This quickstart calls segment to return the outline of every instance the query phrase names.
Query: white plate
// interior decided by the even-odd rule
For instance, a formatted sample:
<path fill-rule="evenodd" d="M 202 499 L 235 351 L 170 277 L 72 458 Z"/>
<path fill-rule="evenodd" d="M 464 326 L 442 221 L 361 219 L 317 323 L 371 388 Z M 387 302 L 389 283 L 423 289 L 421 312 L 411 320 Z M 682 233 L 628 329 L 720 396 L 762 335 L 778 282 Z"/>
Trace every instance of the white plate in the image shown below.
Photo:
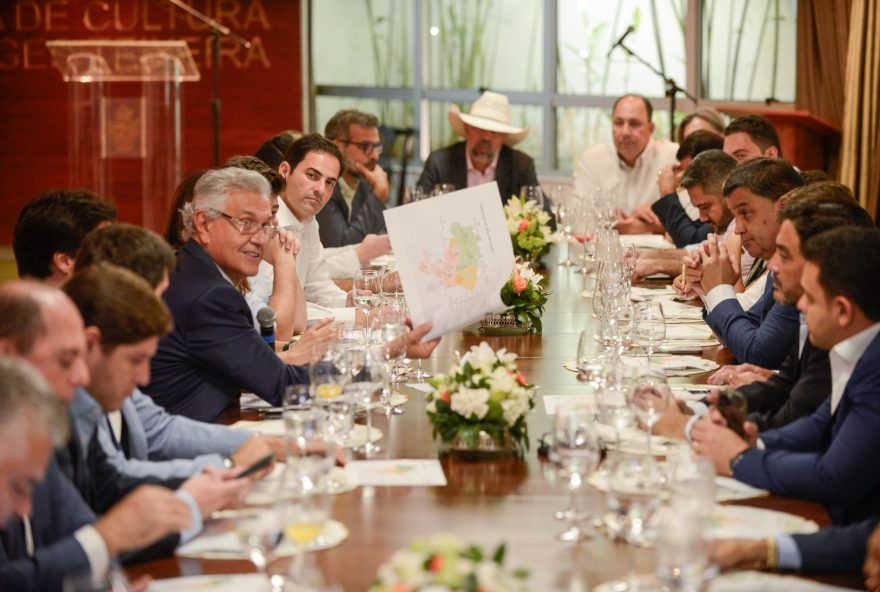
<path fill-rule="evenodd" d="M 707 592 L 740 592 L 744 591 L 759 592 L 842 592 L 849 589 L 832 586 L 794 576 L 751 571 L 742 571 L 723 574 L 712 579 L 707 588 Z M 638 590 L 656 590 L 660 589 L 654 575 L 643 574 L 634 577 L 636 586 L 630 587 L 626 579 L 620 579 L 602 583 L 594 588 L 592 592 L 626 592 Z"/>
<path fill-rule="evenodd" d="M 148 588 L 148 592 L 190 592 L 196 590 L 204 590 L 214 592 L 239 592 L 247 590 L 256 590 L 265 589 L 267 585 L 266 577 L 259 574 L 234 574 L 232 575 L 207 575 L 162 579 L 153 581 Z"/>

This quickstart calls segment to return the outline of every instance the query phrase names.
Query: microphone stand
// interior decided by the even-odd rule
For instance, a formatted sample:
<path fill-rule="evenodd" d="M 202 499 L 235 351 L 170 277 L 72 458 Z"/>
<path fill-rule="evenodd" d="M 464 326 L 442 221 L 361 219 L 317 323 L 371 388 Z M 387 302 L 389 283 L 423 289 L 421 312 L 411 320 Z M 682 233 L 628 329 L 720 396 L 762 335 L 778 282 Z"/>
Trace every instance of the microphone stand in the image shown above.
<path fill-rule="evenodd" d="M 211 29 L 212 41 L 213 89 L 211 103 L 213 119 L 213 146 L 214 166 L 218 167 L 220 163 L 220 120 L 221 104 L 219 87 L 220 73 L 219 61 L 220 35 L 230 38 L 236 43 L 246 48 L 251 48 L 251 43 L 233 32 L 227 27 L 214 20 L 180 0 L 165 0 L 171 5 L 193 17 Z"/>
<path fill-rule="evenodd" d="M 677 94 L 680 92 L 696 104 L 698 100 L 685 89 L 679 86 L 673 78 L 667 76 L 628 47 L 622 42 L 616 44 L 658 76 L 663 79 L 665 86 L 665 96 L 670 99 L 669 108 L 670 132 L 670 140 L 674 142 L 675 136 L 675 131 L 674 118 Z"/>

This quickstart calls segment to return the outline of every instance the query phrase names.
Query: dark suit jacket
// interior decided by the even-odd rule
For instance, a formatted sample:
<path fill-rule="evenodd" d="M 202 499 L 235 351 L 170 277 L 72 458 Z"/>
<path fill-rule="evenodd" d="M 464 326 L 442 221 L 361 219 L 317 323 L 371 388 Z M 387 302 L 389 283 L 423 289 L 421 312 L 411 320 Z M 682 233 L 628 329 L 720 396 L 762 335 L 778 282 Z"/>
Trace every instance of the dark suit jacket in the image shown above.
<path fill-rule="evenodd" d="M 466 142 L 460 142 L 450 146 L 432 151 L 426 162 L 417 184 L 429 193 L 436 183 L 451 183 L 459 190 L 467 187 L 467 169 L 465 149 Z M 507 202 L 512 195 L 519 195 L 521 187 L 525 185 L 539 185 L 533 159 L 526 154 L 505 145 L 501 148 L 497 163 L 495 178 L 503 203 Z"/>
<path fill-rule="evenodd" d="M 143 390 L 169 412 L 207 422 L 215 420 L 241 390 L 251 391 L 274 405 L 281 405 L 285 388 L 294 383 L 309 383 L 307 371 L 301 367 L 284 364 L 274 352 L 269 349 L 254 328 L 252 314 L 244 298 L 222 275 L 210 256 L 195 241 L 189 240 L 178 253 L 176 269 L 170 274 L 170 284 L 163 297 L 172 314 L 174 325 L 173 331 L 161 340 L 156 354 L 151 361 L 152 382 Z"/>
<path fill-rule="evenodd" d="M 880 518 L 875 516 L 846 527 L 828 527 L 809 535 L 794 535 L 793 538 L 801 554 L 801 573 L 860 573 L 865 559 L 868 541 Z"/>
<path fill-rule="evenodd" d="M 32 557 L 27 556 L 24 539 L 23 522 L 17 518 L 6 524 L 0 532 L 0 590 L 31 591 L 61 591 L 64 577 L 83 572 L 87 572 L 90 568 L 87 556 L 73 535 L 80 527 L 95 522 L 95 516 L 60 470 L 54 459 L 50 459 L 46 475 L 33 491 L 31 526 L 35 551 Z"/>
<path fill-rule="evenodd" d="M 749 449 L 734 469 L 734 477 L 753 486 L 769 490 L 775 494 L 823 503 L 835 525 L 846 525 L 880 514 L 880 472 L 876 468 L 880 455 L 880 340 L 879 336 L 869 346 L 856 366 L 845 388 L 835 413 L 831 414 L 830 397 L 824 401 L 816 412 L 784 427 L 760 434 L 766 449 Z"/>
<path fill-rule="evenodd" d="M 750 420 L 757 424 L 760 432 L 786 425 L 802 417 L 812 414 L 831 393 L 831 376 L 827 350 L 816 348 L 807 338 L 802 354 L 798 356 L 798 344 L 796 343 L 777 373 L 765 381 L 760 381 L 738 388 L 747 398 Z"/>
<path fill-rule="evenodd" d="M 764 294 L 748 311 L 744 311 L 738 301 L 734 298 L 723 301 L 705 316 L 705 321 L 740 363 L 751 363 L 765 368 L 778 369 L 797 340 L 799 333 L 799 316 L 796 307 L 774 303 L 772 292 L 772 276 L 768 276 Z"/>
<path fill-rule="evenodd" d="M 339 247 L 352 244 L 359 244 L 367 234 L 382 234 L 387 233 L 383 213 L 385 206 L 372 192 L 369 183 L 360 180 L 357 185 L 349 219 L 347 206 L 338 183 L 329 201 L 316 216 L 319 227 L 319 233 L 322 245 L 326 248 Z"/>
<path fill-rule="evenodd" d="M 652 204 L 652 209 L 661 222 L 677 248 L 682 248 L 687 245 L 699 243 L 706 239 L 710 233 L 716 232 L 712 225 L 696 220 L 692 220 L 682 206 L 677 193 L 672 193 L 664 196 Z"/>

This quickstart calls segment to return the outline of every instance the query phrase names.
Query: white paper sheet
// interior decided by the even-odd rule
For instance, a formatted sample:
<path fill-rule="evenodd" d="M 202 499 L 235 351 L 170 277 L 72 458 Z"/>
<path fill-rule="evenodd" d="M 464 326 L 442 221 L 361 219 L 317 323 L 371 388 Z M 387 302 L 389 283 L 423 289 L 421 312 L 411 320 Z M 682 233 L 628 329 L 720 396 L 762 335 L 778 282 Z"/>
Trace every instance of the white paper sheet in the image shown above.
<path fill-rule="evenodd" d="M 549 415 L 554 415 L 559 406 L 583 406 L 590 409 L 594 408 L 595 402 L 595 396 L 592 394 L 585 394 L 583 395 L 543 395 L 542 398 L 545 413 Z"/>
<path fill-rule="evenodd" d="M 373 460 L 351 461 L 345 466 L 347 477 L 350 483 L 363 486 L 445 486 L 447 482 L 442 467 L 437 459 L 394 459 L 392 460 Z"/>
<path fill-rule="evenodd" d="M 385 210 L 384 215 L 398 270 L 414 325 L 432 320 L 434 327 L 425 339 L 431 339 L 474 323 L 488 314 L 506 309 L 500 298 L 500 290 L 509 278 L 513 265 L 513 249 L 497 186 L 495 182 Z"/>

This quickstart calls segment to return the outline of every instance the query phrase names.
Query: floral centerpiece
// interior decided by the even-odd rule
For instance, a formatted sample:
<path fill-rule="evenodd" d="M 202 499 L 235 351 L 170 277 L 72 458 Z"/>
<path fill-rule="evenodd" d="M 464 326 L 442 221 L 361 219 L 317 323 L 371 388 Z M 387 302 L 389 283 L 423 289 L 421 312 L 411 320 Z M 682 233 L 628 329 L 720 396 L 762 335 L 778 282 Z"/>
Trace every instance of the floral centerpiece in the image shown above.
<path fill-rule="evenodd" d="M 535 201 L 528 201 L 523 197 L 512 196 L 504 207 L 505 214 L 513 246 L 514 254 L 526 260 L 537 261 L 549 251 L 551 230 L 548 224 L 550 216 L 547 212 L 543 211 Z"/>
<path fill-rule="evenodd" d="M 545 289 L 546 279 L 532 269 L 529 263 L 516 261 L 509 280 L 504 285 L 501 290 L 501 301 L 509 307 L 501 316 L 511 317 L 518 323 L 529 328 L 530 332 L 540 333 L 542 329 L 541 317 L 549 294 Z"/>
<path fill-rule="evenodd" d="M 467 546 L 451 535 L 436 535 L 428 539 L 416 539 L 408 547 L 398 550 L 379 568 L 376 579 L 369 588 L 370 592 L 525 592 L 528 572 L 524 570 L 507 571 L 503 566 L 506 549 L 504 544 L 500 545 L 491 556 L 487 556 L 479 547 L 472 545 Z"/>
<path fill-rule="evenodd" d="M 439 435 L 443 442 L 467 449 L 479 450 L 482 440 L 488 439 L 503 450 L 511 440 L 520 454 L 529 447 L 526 415 L 534 406 L 534 388 L 517 368 L 515 361 L 517 355 L 502 349 L 496 352 L 485 342 L 473 347 L 445 374 L 438 374 L 427 381 L 435 389 L 427 395 L 427 413 L 433 425 L 434 438 Z"/>

